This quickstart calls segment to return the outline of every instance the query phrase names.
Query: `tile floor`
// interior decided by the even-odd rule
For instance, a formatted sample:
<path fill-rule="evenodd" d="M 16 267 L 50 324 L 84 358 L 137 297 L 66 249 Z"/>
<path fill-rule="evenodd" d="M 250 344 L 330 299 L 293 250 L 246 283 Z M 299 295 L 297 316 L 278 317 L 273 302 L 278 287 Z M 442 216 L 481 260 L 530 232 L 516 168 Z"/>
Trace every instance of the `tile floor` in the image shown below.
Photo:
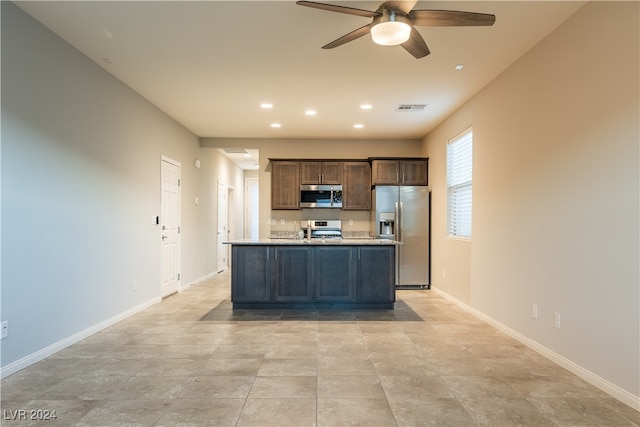
<path fill-rule="evenodd" d="M 232 310 L 229 300 L 229 275 L 223 273 L 121 322 L 1 381 L 1 426 L 315 426 L 640 426 L 638 413 L 430 291 L 399 291 L 395 310 L 375 311 Z M 46 416 L 47 411 L 55 411 L 56 419 L 49 421 L 28 419 Z"/>

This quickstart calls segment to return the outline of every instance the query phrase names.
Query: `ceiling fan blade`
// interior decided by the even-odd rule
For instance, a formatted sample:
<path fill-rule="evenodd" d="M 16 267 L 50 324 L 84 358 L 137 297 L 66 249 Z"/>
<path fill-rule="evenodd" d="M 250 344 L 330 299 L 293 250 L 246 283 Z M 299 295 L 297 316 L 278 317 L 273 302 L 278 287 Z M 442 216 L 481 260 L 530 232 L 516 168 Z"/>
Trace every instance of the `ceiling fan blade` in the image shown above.
<path fill-rule="evenodd" d="M 417 59 L 424 57 L 430 54 L 430 51 L 426 43 L 423 38 L 420 34 L 416 29 L 412 27 L 412 28 L 409 40 L 401 45 L 402 47 Z"/>
<path fill-rule="evenodd" d="M 297 1 L 296 4 L 300 5 L 329 11 L 342 13 L 360 16 L 367 17 L 376 17 L 381 15 L 380 13 L 366 10 L 348 7 L 309 1 Z"/>
<path fill-rule="evenodd" d="M 416 4 L 418 0 L 412 1 L 385 1 L 377 10 L 385 9 L 389 9 L 401 12 L 408 15 L 413 8 Z"/>
<path fill-rule="evenodd" d="M 491 14 L 458 11 L 440 10 L 414 10 L 409 13 L 409 18 L 414 25 L 423 26 L 492 26 L 495 22 L 495 15 Z"/>
<path fill-rule="evenodd" d="M 363 36 L 369 34 L 370 30 L 371 24 L 366 24 L 368 25 L 363 26 L 341 37 L 322 47 L 322 49 L 331 49 L 337 47 L 354 40 Z"/>

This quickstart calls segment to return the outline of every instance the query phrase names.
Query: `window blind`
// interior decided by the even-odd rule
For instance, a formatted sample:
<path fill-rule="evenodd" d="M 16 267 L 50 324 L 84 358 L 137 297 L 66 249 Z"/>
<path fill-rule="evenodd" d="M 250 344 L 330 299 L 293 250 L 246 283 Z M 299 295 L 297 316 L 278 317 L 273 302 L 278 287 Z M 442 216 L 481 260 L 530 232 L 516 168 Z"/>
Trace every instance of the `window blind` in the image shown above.
<path fill-rule="evenodd" d="M 447 180 L 448 202 L 448 232 L 449 236 L 461 237 L 471 238 L 472 210 L 472 158 L 473 138 L 472 129 L 470 128 L 448 142 L 447 149 Z"/>

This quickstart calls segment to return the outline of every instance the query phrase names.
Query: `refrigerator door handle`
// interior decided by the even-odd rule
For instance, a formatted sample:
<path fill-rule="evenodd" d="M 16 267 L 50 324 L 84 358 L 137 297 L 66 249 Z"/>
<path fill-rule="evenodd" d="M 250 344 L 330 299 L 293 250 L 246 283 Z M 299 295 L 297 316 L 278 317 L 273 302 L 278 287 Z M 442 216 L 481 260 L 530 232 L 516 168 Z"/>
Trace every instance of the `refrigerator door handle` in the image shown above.
<path fill-rule="evenodd" d="M 400 214 L 399 203 L 395 201 L 394 216 L 395 229 L 394 232 L 396 237 L 396 241 L 401 241 L 400 226 Z"/>
<path fill-rule="evenodd" d="M 397 207 L 397 220 L 396 224 L 397 224 L 398 241 L 402 242 L 404 237 L 403 235 L 404 233 L 404 217 L 403 204 L 404 203 L 400 202 L 398 203 L 400 204 L 396 203 Z"/>

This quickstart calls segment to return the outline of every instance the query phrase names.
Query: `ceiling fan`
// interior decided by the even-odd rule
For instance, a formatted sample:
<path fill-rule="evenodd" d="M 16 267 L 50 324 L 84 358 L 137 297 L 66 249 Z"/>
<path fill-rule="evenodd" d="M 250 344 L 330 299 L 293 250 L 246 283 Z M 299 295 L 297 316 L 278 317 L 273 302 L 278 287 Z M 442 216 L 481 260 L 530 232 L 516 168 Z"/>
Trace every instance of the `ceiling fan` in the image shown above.
<path fill-rule="evenodd" d="M 412 10 L 418 0 L 414 1 L 386 1 L 380 5 L 376 11 L 372 11 L 330 4 L 307 1 L 296 1 L 300 5 L 330 11 L 372 18 L 370 23 L 351 32 L 322 47 L 324 49 L 332 49 L 370 33 L 374 42 L 381 45 L 400 45 L 417 59 L 428 55 L 430 51 L 422 36 L 415 28 L 415 26 L 492 26 L 495 21 L 495 15 L 491 14 L 444 10 Z"/>

